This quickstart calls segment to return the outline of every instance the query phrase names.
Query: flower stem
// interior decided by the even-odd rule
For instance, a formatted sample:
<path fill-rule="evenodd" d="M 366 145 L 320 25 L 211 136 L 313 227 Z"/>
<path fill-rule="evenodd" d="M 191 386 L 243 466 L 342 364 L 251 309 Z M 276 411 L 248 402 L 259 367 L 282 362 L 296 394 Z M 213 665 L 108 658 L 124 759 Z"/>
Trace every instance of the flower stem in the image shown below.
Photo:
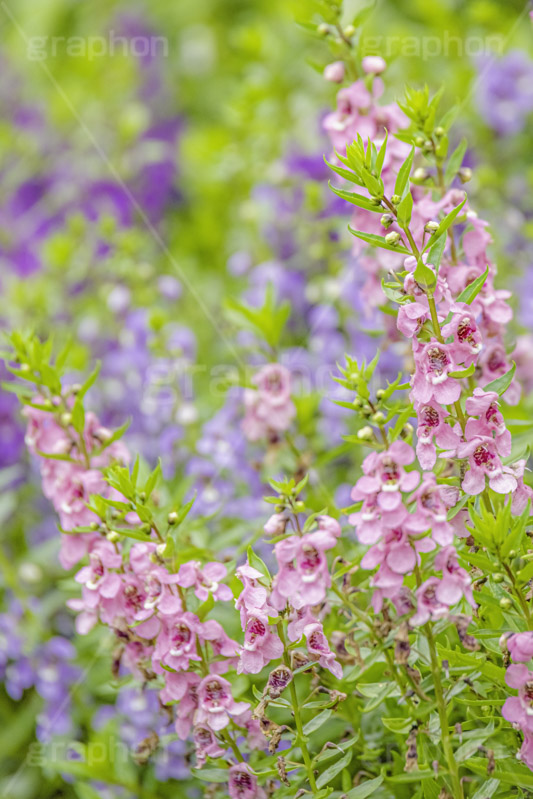
<path fill-rule="evenodd" d="M 313 793 L 318 793 L 318 790 L 313 770 L 311 757 L 307 748 L 301 717 L 299 709 L 299 704 L 295 686 L 292 679 L 289 685 L 292 706 L 297 732 L 297 738 L 299 743 L 307 774 L 309 783 Z M 277 627 L 279 636 L 284 646 L 284 651 L 283 658 L 286 666 L 290 669 L 290 659 L 287 650 L 287 645 L 283 623 L 279 620 Z"/>
<path fill-rule="evenodd" d="M 430 623 L 428 622 L 424 627 L 428 643 L 431 663 L 431 668 L 440 723 L 443 749 L 446 759 L 453 789 L 453 793 L 454 799 L 464 799 L 463 787 L 459 775 L 459 769 L 454 754 L 449 733 L 449 728 L 446 704 L 444 697 L 440 673 L 440 668 L 435 641 Z"/>

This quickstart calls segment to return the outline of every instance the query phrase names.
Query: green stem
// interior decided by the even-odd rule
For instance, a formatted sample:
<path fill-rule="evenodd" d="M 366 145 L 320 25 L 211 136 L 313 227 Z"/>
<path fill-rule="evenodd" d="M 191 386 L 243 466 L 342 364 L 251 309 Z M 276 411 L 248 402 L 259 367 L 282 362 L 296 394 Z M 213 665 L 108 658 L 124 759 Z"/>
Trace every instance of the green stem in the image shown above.
<path fill-rule="evenodd" d="M 460 779 L 458 766 L 454 754 L 452 744 L 450 738 L 447 711 L 440 675 L 440 668 L 434 637 L 429 621 L 424 627 L 429 647 L 430 659 L 436 699 L 441 731 L 443 749 L 446 759 L 453 789 L 453 793 L 454 799 L 464 799 L 463 787 Z"/>
<path fill-rule="evenodd" d="M 239 749 L 237 745 L 227 730 L 228 729 L 221 730 L 221 736 L 224 741 L 230 746 L 235 756 L 239 762 L 244 762 L 244 758 Z"/>
<path fill-rule="evenodd" d="M 292 706 L 297 732 L 297 736 L 305 766 L 309 783 L 313 793 L 318 793 L 318 790 L 313 770 L 311 757 L 307 748 L 299 707 L 298 699 L 293 678 L 289 685 Z M 280 620 L 277 625 L 278 634 L 284 646 L 284 652 L 283 657 L 285 665 L 290 669 L 290 659 L 287 650 L 287 644 L 283 624 Z"/>
<path fill-rule="evenodd" d="M 507 563 L 501 563 L 512 585 L 515 595 L 526 618 L 527 623 L 530 630 L 532 629 L 532 620 L 530 610 L 524 597 L 522 592 L 517 584 L 515 576 L 512 570 Z"/>

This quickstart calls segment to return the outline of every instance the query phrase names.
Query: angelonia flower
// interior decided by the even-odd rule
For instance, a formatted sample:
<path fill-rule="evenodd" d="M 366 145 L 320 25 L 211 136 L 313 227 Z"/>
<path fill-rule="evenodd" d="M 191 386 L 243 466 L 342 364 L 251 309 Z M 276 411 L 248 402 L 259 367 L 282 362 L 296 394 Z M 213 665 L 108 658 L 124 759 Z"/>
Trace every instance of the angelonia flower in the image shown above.
<path fill-rule="evenodd" d="M 268 364 L 260 369 L 254 376 L 252 381 L 256 388 L 246 389 L 244 399 L 246 413 L 242 423 L 242 428 L 247 438 L 251 441 L 256 441 L 263 438 L 274 437 L 288 429 L 296 411 L 291 398 L 291 376 L 289 371 L 284 367 L 278 364 Z"/>
<path fill-rule="evenodd" d="M 510 656 L 515 662 L 507 667 L 505 679 L 508 686 L 518 691 L 518 695 L 507 698 L 502 709 L 502 716 L 523 733 L 524 738 L 520 753 L 521 760 L 533 771 L 533 724 L 532 703 L 533 671 L 527 668 L 526 663 L 530 662 L 533 655 L 533 632 L 511 634 L 505 642 L 507 646 Z"/>

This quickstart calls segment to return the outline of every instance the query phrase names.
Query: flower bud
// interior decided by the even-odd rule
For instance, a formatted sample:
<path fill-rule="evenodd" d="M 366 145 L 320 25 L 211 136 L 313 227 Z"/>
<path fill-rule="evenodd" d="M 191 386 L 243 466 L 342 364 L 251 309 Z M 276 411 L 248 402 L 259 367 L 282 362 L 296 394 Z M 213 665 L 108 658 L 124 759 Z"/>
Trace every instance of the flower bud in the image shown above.
<path fill-rule="evenodd" d="M 280 665 L 269 674 L 267 685 L 267 690 L 270 697 L 274 699 L 279 697 L 284 690 L 289 684 L 292 681 L 293 677 L 291 670 L 285 665 Z"/>
<path fill-rule="evenodd" d="M 400 195 L 396 194 L 394 194 L 391 198 L 391 203 L 396 206 L 397 204 L 398 206 L 401 201 L 401 199 Z"/>
<path fill-rule="evenodd" d="M 345 27 L 343 32 L 345 37 L 347 38 L 351 38 L 356 33 L 356 29 L 353 25 L 349 25 Z"/>
<path fill-rule="evenodd" d="M 458 175 L 460 179 L 463 184 L 468 182 L 471 180 L 472 176 L 472 171 L 470 168 L 466 167 L 461 167 L 458 172 Z"/>
<path fill-rule="evenodd" d="M 323 75 L 326 80 L 332 82 L 339 83 L 343 81 L 345 74 L 345 69 L 343 61 L 336 61 L 326 66 L 323 72 Z"/>
<path fill-rule="evenodd" d="M 329 27 L 326 23 L 322 23 L 317 26 L 317 32 L 319 35 L 324 36 L 324 37 L 328 35 L 330 31 Z"/>
<path fill-rule="evenodd" d="M 276 536 L 284 533 L 287 523 L 288 519 L 284 515 L 280 513 L 274 514 L 268 519 L 263 528 L 266 534 L 269 535 Z"/>
<path fill-rule="evenodd" d="M 416 181 L 423 181 L 427 179 L 428 177 L 428 172 L 425 168 L 421 167 L 419 167 L 414 171 L 413 175 L 413 179 Z"/>
<path fill-rule="evenodd" d="M 438 126 L 435 130 L 434 132 L 436 137 L 438 138 L 442 138 L 444 136 L 446 132 L 444 128 L 442 126 Z"/>
<path fill-rule="evenodd" d="M 424 228 L 425 231 L 432 234 L 436 232 L 437 231 L 439 227 L 439 223 L 435 221 L 431 221 L 427 222 Z"/>
<path fill-rule="evenodd" d="M 394 220 L 394 217 L 390 214 L 384 214 L 381 218 L 381 224 L 385 229 L 389 228 L 392 224 Z"/>
<path fill-rule="evenodd" d="M 500 601 L 500 607 L 504 610 L 508 610 L 512 607 L 512 603 L 511 599 L 507 597 L 503 597 Z"/>
<path fill-rule="evenodd" d="M 424 145 L 424 142 L 425 140 L 423 136 L 417 136 L 414 141 L 416 146 L 420 148 Z"/>
<path fill-rule="evenodd" d="M 373 439 L 374 435 L 372 428 L 370 426 L 366 426 L 362 428 L 357 432 L 357 438 L 363 441 L 369 441 Z"/>
<path fill-rule="evenodd" d="M 178 513 L 174 511 L 170 511 L 167 517 L 167 522 L 169 525 L 173 525 L 177 523 L 178 519 Z"/>
<path fill-rule="evenodd" d="M 367 56 L 362 59 L 362 65 L 363 71 L 367 74 L 371 74 L 378 75 L 385 71 L 387 65 L 385 61 L 382 57 L 378 56 Z"/>
<path fill-rule="evenodd" d="M 376 397 L 379 401 L 380 400 L 385 396 L 385 390 L 383 389 L 378 389 L 376 392 Z"/>
<path fill-rule="evenodd" d="M 504 576 L 502 573 L 498 572 L 494 574 L 492 578 L 494 582 L 499 583 L 503 582 L 504 578 Z"/>
<path fill-rule="evenodd" d="M 107 533 L 106 538 L 110 543 L 116 543 L 120 540 L 121 536 L 120 535 L 117 531 L 112 530 Z"/>
<path fill-rule="evenodd" d="M 385 235 L 385 240 L 387 244 L 392 245 L 394 246 L 398 244 L 400 240 L 400 234 L 396 231 L 392 231 Z"/>
<path fill-rule="evenodd" d="M 161 542 L 163 543 L 159 543 L 156 547 L 156 552 L 159 557 L 163 558 L 166 548 L 166 542 Z"/>
<path fill-rule="evenodd" d="M 61 414 L 60 419 L 61 424 L 63 427 L 67 427 L 71 424 L 72 420 L 72 416 L 69 412 L 65 412 Z"/>
<path fill-rule="evenodd" d="M 378 412 L 374 413 L 371 418 L 372 422 L 379 425 L 384 423 L 385 419 L 385 415 L 382 412 L 378 411 Z"/>

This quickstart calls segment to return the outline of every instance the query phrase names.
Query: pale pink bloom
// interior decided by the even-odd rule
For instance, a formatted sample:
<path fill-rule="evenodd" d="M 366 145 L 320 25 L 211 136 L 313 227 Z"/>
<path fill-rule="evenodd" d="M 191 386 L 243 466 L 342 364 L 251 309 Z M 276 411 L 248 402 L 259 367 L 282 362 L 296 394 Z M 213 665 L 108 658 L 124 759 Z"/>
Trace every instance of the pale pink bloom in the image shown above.
<path fill-rule="evenodd" d="M 306 638 L 308 653 L 313 659 L 318 661 L 319 665 L 329 670 L 337 679 L 342 679 L 343 674 L 341 665 L 335 659 L 335 655 L 331 650 L 327 639 L 323 631 L 322 624 L 317 621 L 304 627 L 304 634 Z"/>
<path fill-rule="evenodd" d="M 251 381 L 256 385 L 257 389 L 246 389 L 244 395 L 245 417 L 242 423 L 243 432 L 250 441 L 255 441 L 266 437 L 270 434 L 277 434 L 288 429 L 296 412 L 294 404 L 291 399 L 291 374 L 285 367 L 278 364 L 268 364 L 260 369 Z"/>
<path fill-rule="evenodd" d="M 474 314 L 470 306 L 463 302 L 453 303 L 450 309 L 453 315 L 451 321 L 442 327 L 442 334 L 444 338 L 453 337 L 456 348 L 456 358 L 467 367 L 476 360 L 476 357 L 482 348 L 482 337 L 477 325 Z"/>
<path fill-rule="evenodd" d="M 480 387 L 475 387 L 472 397 L 467 398 L 465 405 L 467 413 L 472 417 L 478 415 L 478 419 L 468 418 L 465 434 L 467 439 L 477 436 L 483 436 L 494 437 L 498 452 L 503 458 L 511 455 L 511 435 L 506 427 L 504 418 L 499 409 L 498 396 L 497 392 L 486 392 Z"/>
<path fill-rule="evenodd" d="M 209 643 L 215 658 L 221 657 L 226 659 L 212 664 L 212 669 L 220 673 L 235 665 L 239 647 L 238 643 L 228 636 L 219 622 L 213 619 L 210 619 L 202 623 L 200 634 L 202 640 Z"/>
<path fill-rule="evenodd" d="M 337 61 L 327 65 L 324 69 L 323 73 L 324 77 L 327 81 L 338 83 L 343 82 L 345 74 L 345 69 L 343 61 Z"/>
<path fill-rule="evenodd" d="M 374 452 L 367 456 L 363 463 L 364 474 L 357 482 L 351 497 L 357 499 L 377 493 L 377 502 L 381 510 L 388 512 L 399 510 L 402 502 L 401 491 L 412 491 L 419 482 L 420 476 L 417 471 L 407 472 L 403 467 L 412 463 L 415 459 L 415 452 L 406 442 L 396 441 L 385 451 L 381 453 Z"/>
<path fill-rule="evenodd" d="M 421 626 L 430 620 L 436 621 L 448 615 L 450 607 L 436 596 L 442 582 L 436 577 L 430 577 L 417 589 L 415 593 L 417 605 L 416 613 L 412 616 L 409 622 L 411 626 Z"/>
<path fill-rule="evenodd" d="M 28 421 L 25 437 L 25 442 L 29 450 L 35 454 L 39 452 L 50 454 L 68 454 L 74 444 L 68 434 L 56 421 L 53 413 L 37 409 L 27 405 L 23 408 L 22 413 Z M 43 402 L 43 398 L 37 396 L 33 401 L 38 404 Z"/>
<path fill-rule="evenodd" d="M 113 598 L 121 589 L 121 576 L 115 570 L 122 566 L 122 555 L 117 553 L 113 545 L 103 539 L 94 545 L 89 556 L 89 565 L 83 567 L 75 576 L 76 582 L 81 583 L 89 591 L 94 593 L 96 603 L 100 597 L 106 598 Z"/>
<path fill-rule="evenodd" d="M 317 525 L 319 530 L 327 533 L 337 538 L 340 537 L 342 532 L 341 527 L 338 521 L 332 517 L 326 515 L 316 516 Z"/>
<path fill-rule="evenodd" d="M 164 675 L 165 671 L 161 666 L 164 665 L 176 670 L 188 670 L 191 661 L 199 662 L 201 658 L 197 651 L 197 641 L 201 633 L 202 625 L 198 618 L 191 612 L 185 612 L 175 617 L 162 618 L 161 630 L 158 636 L 152 660 L 153 667 L 156 672 Z"/>
<path fill-rule="evenodd" d="M 436 462 L 436 446 L 454 454 L 461 440 L 458 430 L 458 424 L 453 428 L 444 421 L 450 415 L 442 406 L 435 402 L 421 403 L 416 406 L 418 424 L 417 429 L 417 442 L 416 451 L 421 467 L 426 470 L 432 469 Z"/>
<path fill-rule="evenodd" d="M 526 466 L 526 459 L 519 459 L 505 468 L 513 474 L 517 481 L 517 487 L 512 496 L 512 511 L 513 515 L 521 515 L 526 509 L 528 501 L 533 500 L 533 490 L 530 486 L 525 484 L 524 479 L 524 474 Z"/>
<path fill-rule="evenodd" d="M 510 687 L 518 690 L 518 697 L 508 697 L 505 702 L 502 708 L 502 715 L 508 721 L 519 726 L 524 732 L 533 733 L 533 701 L 531 696 L 533 684 L 533 671 L 531 671 L 523 664 L 517 664 L 508 666 L 505 679 L 507 683 Z"/>
<path fill-rule="evenodd" d="M 484 436 L 475 436 L 469 440 L 459 445 L 457 452 L 458 458 L 468 458 L 470 468 L 466 473 L 462 483 L 463 490 L 470 495 L 480 494 L 485 488 L 485 476 L 489 477 L 489 484 L 491 489 L 498 493 L 505 494 L 513 492 L 517 487 L 517 481 L 510 469 L 503 467 L 498 452 L 496 443 L 492 437 Z"/>
<path fill-rule="evenodd" d="M 274 579 L 271 603 L 279 610 L 283 609 L 288 601 L 296 609 L 309 605 L 317 604 L 324 600 L 327 588 L 332 584 L 325 552 L 336 545 L 336 536 L 319 528 L 318 531 L 301 536 L 292 536 L 277 543 L 274 549 L 279 566 L 279 570 Z"/>
<path fill-rule="evenodd" d="M 386 62 L 382 57 L 378 56 L 365 56 L 362 60 L 362 67 L 365 73 L 369 74 L 373 74 L 377 75 L 382 73 L 386 68 Z"/>
<path fill-rule="evenodd" d="M 450 606 L 454 605 L 464 596 L 472 607 L 476 607 L 472 592 L 471 583 L 471 578 L 467 571 L 458 565 L 457 552 L 453 546 L 447 546 L 438 552 L 435 558 L 435 569 L 442 571 L 442 579 L 436 589 L 436 599 Z"/>
<path fill-rule="evenodd" d="M 195 724 L 206 725 L 215 731 L 223 730 L 230 722 L 230 718 L 235 718 L 239 724 L 239 717 L 249 709 L 249 704 L 245 702 L 236 702 L 233 698 L 231 691 L 231 683 L 217 674 L 209 675 L 202 679 L 198 686 L 197 692 L 198 696 L 198 707 L 195 719 Z"/>
<path fill-rule="evenodd" d="M 288 517 L 282 513 L 277 513 L 270 516 L 264 526 L 264 531 L 267 535 L 276 536 L 284 533 L 288 522 Z"/>
<path fill-rule="evenodd" d="M 43 479 L 43 493 L 51 501 L 59 515 L 62 528 L 69 531 L 77 527 L 89 526 L 95 520 L 95 516 L 87 507 L 91 494 L 102 494 L 107 496 L 108 486 L 99 470 L 93 469 L 86 469 L 76 464 L 60 461 L 43 461 L 41 465 L 41 471 Z"/>
<path fill-rule="evenodd" d="M 221 757 L 225 751 L 220 745 L 215 735 L 211 729 L 206 726 L 198 726 L 193 727 L 193 741 L 195 745 L 196 763 L 196 768 L 203 768 L 208 757 L 215 758 Z"/>
<path fill-rule="evenodd" d="M 381 541 L 370 548 L 361 560 L 361 568 L 366 569 L 372 569 L 379 565 L 388 571 L 377 574 L 373 584 L 378 586 L 383 585 L 383 578 L 392 574 L 399 575 L 410 574 L 419 560 L 417 553 L 430 551 L 434 549 L 435 545 L 431 538 L 421 538 L 417 540 L 410 540 L 407 530 L 400 526 L 391 530 L 387 530 Z"/>
<path fill-rule="evenodd" d="M 88 533 L 86 534 L 63 534 L 60 536 L 61 540 L 61 546 L 59 554 L 59 562 L 63 569 L 69 570 L 86 556 L 94 544 L 102 539 L 97 533 Z"/>
<path fill-rule="evenodd" d="M 239 596 L 235 601 L 235 606 L 240 612 L 242 629 L 246 627 L 248 615 L 258 609 L 264 611 L 270 616 L 277 616 L 278 611 L 268 603 L 268 593 L 266 588 L 259 582 L 266 579 L 262 573 L 256 569 L 250 566 L 248 562 L 237 568 L 236 575 L 243 583 L 244 587 Z"/>
<path fill-rule="evenodd" d="M 405 303 L 399 306 L 397 321 L 397 328 L 406 338 L 411 338 L 418 333 L 425 322 L 430 316 L 428 307 L 421 303 L 416 302 Z"/>
<path fill-rule="evenodd" d="M 230 799 L 266 799 L 267 794 L 258 784 L 257 778 L 246 763 L 239 763 L 232 766 L 229 770 L 229 784 L 228 789 Z"/>
<path fill-rule="evenodd" d="M 287 627 L 287 636 L 291 642 L 299 642 L 303 636 L 305 627 L 316 622 L 316 619 L 309 607 L 306 607 L 291 611 Z"/>
<path fill-rule="evenodd" d="M 533 656 L 533 632 L 513 633 L 507 640 L 507 646 L 512 659 L 517 662 L 527 663 Z"/>
<path fill-rule="evenodd" d="M 175 728 L 178 736 L 181 740 L 186 740 L 190 733 L 198 706 L 198 689 L 201 679 L 199 675 L 193 672 L 170 673 L 165 672 L 165 686 L 160 693 L 161 702 L 165 704 L 169 702 L 178 702 L 176 712 Z"/>
<path fill-rule="evenodd" d="M 181 565 L 176 580 L 177 584 L 184 588 L 194 588 L 195 596 L 202 602 L 207 600 L 211 593 L 215 600 L 226 601 L 231 600 L 233 596 L 231 589 L 220 582 L 227 576 L 227 569 L 223 564 L 215 562 L 211 562 L 202 567 L 200 561 L 190 561 Z"/>
<path fill-rule="evenodd" d="M 452 404 L 459 399 L 461 392 L 461 386 L 458 380 L 449 376 L 451 372 L 459 371 L 460 367 L 455 359 L 457 351 L 453 344 L 445 344 L 434 339 L 420 349 L 415 351 L 415 364 L 416 368 L 412 383 L 412 395 L 414 400 L 419 403 L 429 403 L 433 398 L 442 405 Z"/>
<path fill-rule="evenodd" d="M 408 517 L 405 524 L 410 533 L 420 533 L 430 530 L 432 539 L 441 546 L 447 546 L 453 542 L 453 528 L 447 520 L 448 508 L 444 500 L 442 486 L 438 485 L 433 472 L 423 474 L 422 482 L 411 498 L 417 501 L 415 513 Z"/>
<path fill-rule="evenodd" d="M 244 644 L 240 651 L 240 656 L 237 668 L 237 673 L 243 673 L 257 674 L 271 661 L 281 657 L 284 649 L 276 629 L 270 626 L 267 614 L 255 609 L 248 617 L 245 627 Z"/>

